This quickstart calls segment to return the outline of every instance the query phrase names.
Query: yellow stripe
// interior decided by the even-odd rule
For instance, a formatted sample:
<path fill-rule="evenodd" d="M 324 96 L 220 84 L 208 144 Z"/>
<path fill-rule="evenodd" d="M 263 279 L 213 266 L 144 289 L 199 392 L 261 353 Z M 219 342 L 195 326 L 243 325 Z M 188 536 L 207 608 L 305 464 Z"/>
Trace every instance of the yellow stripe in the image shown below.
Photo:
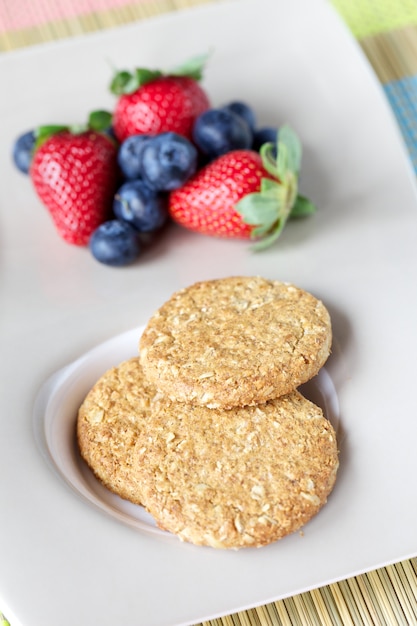
<path fill-rule="evenodd" d="M 360 43 L 364 51 L 375 71 L 379 79 L 383 84 L 417 74 L 417 26 L 414 25 L 362 39 Z"/>
<path fill-rule="evenodd" d="M 417 24 L 417 5 L 416 0 L 330 0 L 333 5 L 345 20 L 350 29 L 357 38 L 361 38 L 366 37 L 391 30 L 401 28 L 407 25 Z"/>

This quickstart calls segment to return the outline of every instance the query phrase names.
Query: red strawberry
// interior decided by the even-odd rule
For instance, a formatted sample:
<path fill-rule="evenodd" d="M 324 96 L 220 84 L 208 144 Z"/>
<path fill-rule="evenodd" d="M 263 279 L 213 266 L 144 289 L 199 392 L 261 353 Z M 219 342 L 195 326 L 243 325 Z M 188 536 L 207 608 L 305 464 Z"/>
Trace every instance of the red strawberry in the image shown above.
<path fill-rule="evenodd" d="M 203 168 L 186 183 L 181 187 L 170 194 L 169 210 L 173 219 L 180 224 L 192 230 L 205 234 L 233 238 L 249 238 L 253 227 L 243 222 L 235 207 L 239 200 L 246 195 L 260 190 L 261 178 L 270 176 L 264 168 L 259 153 L 248 150 L 235 150 L 221 156 Z"/>
<path fill-rule="evenodd" d="M 113 125 L 116 137 L 121 142 L 131 135 L 136 134 L 155 134 L 170 131 L 183 135 L 190 139 L 193 125 L 196 118 L 202 113 L 209 108 L 210 104 L 208 97 L 197 81 L 202 77 L 202 66 L 206 57 L 197 57 L 168 75 L 164 75 L 159 71 L 151 71 L 137 68 L 133 74 L 125 71 L 116 74 L 111 85 L 111 91 L 120 96 L 116 104 L 113 119 Z"/>
<path fill-rule="evenodd" d="M 261 150 L 261 154 L 250 150 L 237 150 L 229 152 L 217 158 L 199 171 L 180 188 L 170 193 L 169 210 L 173 220 L 190 229 L 201 233 L 223 237 L 236 238 L 254 238 L 258 240 L 257 248 L 265 247 L 278 238 L 289 216 L 307 215 L 315 210 L 314 205 L 298 194 L 298 177 L 301 159 L 301 147 L 297 135 L 287 126 L 283 126 L 278 134 L 277 151 L 279 156 L 275 159 L 273 144 L 266 144 Z"/>
<path fill-rule="evenodd" d="M 66 129 L 62 129 L 58 132 L 51 135 L 36 149 L 30 169 L 30 174 L 37 194 L 50 213 L 60 236 L 70 244 L 86 245 L 92 233 L 111 213 L 112 204 L 118 181 L 118 172 L 116 159 L 117 149 L 113 141 L 104 134 L 90 130 L 75 134 Z"/>

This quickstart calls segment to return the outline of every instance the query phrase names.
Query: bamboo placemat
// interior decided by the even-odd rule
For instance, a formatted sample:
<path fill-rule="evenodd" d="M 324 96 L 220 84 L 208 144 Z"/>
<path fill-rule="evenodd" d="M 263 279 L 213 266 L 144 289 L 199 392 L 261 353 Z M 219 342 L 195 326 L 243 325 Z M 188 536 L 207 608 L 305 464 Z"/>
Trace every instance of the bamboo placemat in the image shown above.
<path fill-rule="evenodd" d="M 292 597 L 249 610 L 201 623 L 195 626 L 341 626 L 410 626 L 417 625 L 417 557 Z M 402 131 L 414 168 L 417 173 L 417 0 L 329 0 L 339 12 L 364 50 L 381 83 Z M 147 18 L 165 12 L 175 11 L 205 3 L 223 0 L 71 0 L 0 0 L 0 53 L 108 28 Z M 0 626 L 8 626 L 7 619 L 0 613 Z"/>

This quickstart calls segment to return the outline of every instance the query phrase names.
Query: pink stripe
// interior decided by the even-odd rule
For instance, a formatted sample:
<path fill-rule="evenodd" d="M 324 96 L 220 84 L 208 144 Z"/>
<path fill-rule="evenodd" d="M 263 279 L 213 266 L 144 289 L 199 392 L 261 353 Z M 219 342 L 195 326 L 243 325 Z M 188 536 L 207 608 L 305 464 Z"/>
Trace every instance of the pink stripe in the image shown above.
<path fill-rule="evenodd" d="M 132 4 L 132 0 L 0 0 L 0 32 L 4 32 L 28 28 L 43 24 L 52 21 L 63 20 L 90 13 L 103 11 Z M 146 2 L 150 0 L 135 0 L 135 5 L 139 2 Z"/>

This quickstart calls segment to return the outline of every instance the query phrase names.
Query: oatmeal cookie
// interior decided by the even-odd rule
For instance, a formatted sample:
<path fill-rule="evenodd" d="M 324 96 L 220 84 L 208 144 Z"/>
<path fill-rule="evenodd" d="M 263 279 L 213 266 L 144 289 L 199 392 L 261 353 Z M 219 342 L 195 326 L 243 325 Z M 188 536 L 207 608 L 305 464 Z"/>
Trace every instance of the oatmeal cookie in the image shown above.
<path fill-rule="evenodd" d="M 174 294 L 150 319 L 139 342 L 141 364 L 146 378 L 172 400 L 191 403 L 212 408 L 230 408 L 236 406 L 255 405 L 291 392 L 317 374 L 329 355 L 332 337 L 330 317 L 324 305 L 312 295 L 290 284 L 256 277 L 231 277 L 197 283 Z"/>
<path fill-rule="evenodd" d="M 89 392 L 79 410 L 77 424 L 77 435 L 79 447 L 82 456 L 99 480 L 109 489 L 121 497 L 136 503 L 141 503 L 137 485 L 131 472 L 132 456 L 137 436 L 152 407 L 158 401 L 155 392 L 143 379 L 139 359 L 135 357 L 106 372 Z"/>
<path fill-rule="evenodd" d="M 137 438 L 132 469 L 136 482 L 140 483 L 143 504 L 153 516 L 160 527 L 175 534 L 182 540 L 196 544 L 222 548 L 258 547 L 271 543 L 299 529 L 315 515 L 324 504 L 334 485 L 338 464 L 338 451 L 334 429 L 318 407 L 295 391 L 287 395 L 258 406 L 230 409 L 225 417 L 225 411 L 181 403 L 162 402 L 143 423 Z"/>

